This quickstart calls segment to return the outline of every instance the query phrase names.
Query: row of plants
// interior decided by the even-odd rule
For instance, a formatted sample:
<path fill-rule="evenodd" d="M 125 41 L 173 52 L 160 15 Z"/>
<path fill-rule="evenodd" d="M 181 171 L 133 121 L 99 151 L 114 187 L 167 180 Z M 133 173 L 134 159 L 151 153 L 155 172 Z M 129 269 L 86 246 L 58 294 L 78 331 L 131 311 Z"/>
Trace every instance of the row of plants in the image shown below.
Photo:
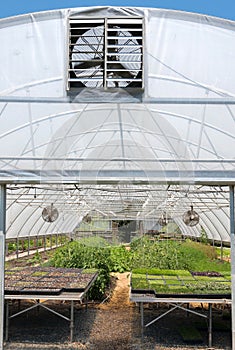
<path fill-rule="evenodd" d="M 221 294 L 226 295 L 230 294 L 231 286 L 231 277 L 229 272 L 224 272 L 223 274 L 216 272 L 212 273 L 208 272 L 200 273 L 199 274 L 185 270 L 172 270 L 150 269 L 145 269 L 135 269 L 132 271 L 131 282 L 132 292 L 136 293 L 151 292 L 157 295 L 162 294 L 194 294 L 198 295 L 205 294 Z"/>
<path fill-rule="evenodd" d="M 65 243 L 69 240 L 66 236 L 58 235 L 60 236 L 55 236 L 41 237 L 29 239 L 20 239 L 12 241 L 6 242 L 6 250 L 9 255 L 18 251 L 24 251 L 32 249 L 35 249 L 43 247 L 48 247 L 56 245 L 61 245 Z"/>
<path fill-rule="evenodd" d="M 110 282 L 110 272 L 123 272 L 129 270 L 128 260 L 129 258 L 129 253 L 124 246 L 111 246 L 104 240 L 100 238 L 96 238 L 96 240 L 87 238 L 82 240 L 70 242 L 62 247 L 58 248 L 49 263 L 50 264 L 56 267 L 65 267 L 94 268 L 98 269 L 98 276 L 95 283 L 89 291 L 89 298 L 94 299 L 102 299 Z"/>
<path fill-rule="evenodd" d="M 58 248 L 53 256 L 50 260 L 49 264 L 56 267 L 98 268 L 99 272 L 97 280 L 90 292 L 91 299 L 101 299 L 110 281 L 110 272 L 119 272 L 130 271 L 134 269 L 149 269 L 153 268 L 169 270 L 212 271 L 230 274 L 230 263 L 218 260 L 216 251 L 212 246 L 188 240 L 184 242 L 150 240 L 152 239 L 145 236 L 133 241 L 128 250 L 124 245 L 114 246 L 109 245 L 105 240 L 99 237 L 86 238 L 82 240 L 69 242 L 62 247 Z"/>
<path fill-rule="evenodd" d="M 176 269 L 200 271 L 230 271 L 230 264 L 219 260 L 217 253 L 214 247 L 203 243 L 187 240 L 183 242 L 173 241 L 152 241 L 146 237 L 142 239 L 138 239 L 131 244 L 132 258 L 131 256 L 132 268 L 141 267 L 149 267 L 147 268 L 156 267 L 162 269 L 169 269 L 176 270 Z"/>
<path fill-rule="evenodd" d="M 46 295 L 60 294 L 64 291 L 69 292 L 82 292 L 86 289 L 88 285 L 93 283 L 97 276 L 97 270 L 93 269 L 75 269 L 47 267 L 32 267 L 18 266 L 10 269 L 6 269 L 5 274 L 5 294 L 31 294 L 37 291 L 37 294 Z"/>

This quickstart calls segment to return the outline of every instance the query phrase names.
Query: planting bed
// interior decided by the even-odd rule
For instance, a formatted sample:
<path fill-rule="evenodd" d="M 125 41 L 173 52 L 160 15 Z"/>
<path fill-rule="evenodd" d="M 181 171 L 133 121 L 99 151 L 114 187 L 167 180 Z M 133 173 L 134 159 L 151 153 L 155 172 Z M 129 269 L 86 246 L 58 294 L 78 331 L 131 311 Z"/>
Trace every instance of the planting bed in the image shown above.
<path fill-rule="evenodd" d="M 132 271 L 131 282 L 131 292 L 137 294 L 139 293 L 144 294 L 152 294 L 157 297 L 166 295 L 167 297 L 200 295 L 201 298 L 211 296 L 220 298 L 231 298 L 231 276 L 227 273 L 222 274 L 214 272 L 190 272 L 186 270 L 171 270 L 149 269 L 136 269 Z"/>
<path fill-rule="evenodd" d="M 25 268 L 22 267 L 5 270 L 5 295 L 14 294 L 35 294 L 58 295 L 64 292 L 82 292 L 94 281 L 97 276 L 97 270 L 89 270 L 74 268 L 62 268 L 44 267 L 46 268 L 38 267 L 27 267 Z"/>

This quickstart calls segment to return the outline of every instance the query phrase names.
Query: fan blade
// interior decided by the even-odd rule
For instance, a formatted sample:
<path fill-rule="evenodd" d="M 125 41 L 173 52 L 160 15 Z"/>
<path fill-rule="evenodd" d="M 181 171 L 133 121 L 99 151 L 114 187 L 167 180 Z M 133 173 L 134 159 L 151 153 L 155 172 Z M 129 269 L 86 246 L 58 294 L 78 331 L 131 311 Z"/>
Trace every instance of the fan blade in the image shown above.
<path fill-rule="evenodd" d="M 111 73 L 115 73 L 114 74 L 121 77 L 122 78 L 129 79 L 133 79 L 135 76 L 132 72 L 128 71 L 121 63 L 114 61 L 112 63 L 108 63 L 108 67 L 110 71 L 111 70 L 113 69 L 118 70 Z"/>
<path fill-rule="evenodd" d="M 103 64 L 103 60 L 97 59 L 92 59 L 94 60 L 89 60 L 79 63 L 81 64 L 77 63 L 76 63 L 73 68 L 74 69 L 79 69 L 84 70 L 95 67 L 99 66 Z"/>
<path fill-rule="evenodd" d="M 120 28 L 119 28 L 116 26 L 110 26 L 110 28 L 115 29 L 114 31 L 110 32 L 110 34 L 108 36 L 108 45 L 113 46 L 118 45 L 118 40 Z M 109 52 L 116 52 L 118 51 L 117 48 L 109 48 Z M 117 37 L 111 39 L 110 36 L 115 37 Z"/>
<path fill-rule="evenodd" d="M 49 222 L 53 222 L 58 218 L 59 214 L 58 210 L 54 207 L 53 206 L 53 205 L 49 206 L 48 206 L 43 209 L 42 213 L 42 217 L 44 221 Z"/>

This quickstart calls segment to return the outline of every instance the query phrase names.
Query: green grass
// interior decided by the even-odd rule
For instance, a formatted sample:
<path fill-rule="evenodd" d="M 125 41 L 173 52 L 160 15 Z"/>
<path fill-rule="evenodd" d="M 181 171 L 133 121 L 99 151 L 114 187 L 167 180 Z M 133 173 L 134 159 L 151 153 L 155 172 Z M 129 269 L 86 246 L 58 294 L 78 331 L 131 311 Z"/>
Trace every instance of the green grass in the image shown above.
<path fill-rule="evenodd" d="M 149 281 L 149 284 L 152 290 L 153 288 L 154 290 L 158 288 L 160 287 L 158 286 L 162 286 L 166 285 L 163 280 L 158 280 L 160 281 Z"/>
<path fill-rule="evenodd" d="M 32 275 L 33 277 L 37 277 L 44 276 L 48 274 L 48 271 L 35 271 Z"/>
<path fill-rule="evenodd" d="M 142 269 L 143 273 L 141 274 L 139 269 L 135 269 L 132 273 L 132 289 L 139 290 L 137 289 L 145 290 L 153 290 L 157 294 L 161 293 L 170 294 L 168 293 L 181 294 L 185 293 L 194 294 L 227 294 L 231 292 L 231 284 L 226 278 L 220 277 L 196 276 L 193 278 L 189 271 L 185 271 L 179 270 L 177 272 L 181 273 L 181 275 L 175 275 L 176 271 L 171 270 L 147 269 Z M 149 270 L 152 274 L 153 270 L 156 274 L 155 275 L 149 274 Z M 139 271 L 136 275 L 135 271 Z"/>
<path fill-rule="evenodd" d="M 196 281 L 200 281 L 215 282 L 223 281 L 226 279 L 223 277 L 217 277 L 201 276 L 194 276 L 194 278 Z"/>
<path fill-rule="evenodd" d="M 184 281 L 188 281 L 186 282 L 191 281 L 193 281 L 191 282 L 195 281 L 194 275 L 193 277 L 191 274 L 188 276 L 184 276 L 180 275 L 179 278 Z"/>
<path fill-rule="evenodd" d="M 169 293 L 180 294 L 188 294 L 190 292 L 187 287 L 183 286 L 170 285 L 168 286 L 169 290 L 168 289 Z"/>
<path fill-rule="evenodd" d="M 191 276 L 191 274 L 189 271 L 185 270 L 172 270 L 168 269 L 150 268 L 134 268 L 132 271 L 133 273 L 138 274 L 146 274 L 153 276 L 157 275 L 174 276 L 179 276 L 177 275 L 186 276 Z"/>
<path fill-rule="evenodd" d="M 96 273 L 98 270 L 94 268 L 86 268 L 88 269 L 83 269 L 81 273 L 82 274 L 86 274 L 91 273 L 89 274 Z"/>
<path fill-rule="evenodd" d="M 227 247 L 223 247 L 222 253 L 223 257 L 225 257 L 230 258 L 231 253 L 231 249 Z M 221 249 L 220 247 L 216 247 L 215 249 L 218 257 L 222 256 L 221 255 Z"/>
<path fill-rule="evenodd" d="M 166 275 L 164 274 L 162 275 L 163 279 L 167 281 L 168 280 L 178 280 L 177 276 L 179 275 L 174 276 L 172 275 Z"/>
<path fill-rule="evenodd" d="M 182 282 L 180 280 L 176 279 L 172 280 L 173 279 L 168 279 L 166 280 L 165 280 L 167 285 L 182 285 Z"/>
<path fill-rule="evenodd" d="M 147 280 L 145 279 L 147 278 L 136 278 L 132 277 L 131 282 L 132 289 L 137 290 L 148 290 L 149 288 L 149 284 Z"/>

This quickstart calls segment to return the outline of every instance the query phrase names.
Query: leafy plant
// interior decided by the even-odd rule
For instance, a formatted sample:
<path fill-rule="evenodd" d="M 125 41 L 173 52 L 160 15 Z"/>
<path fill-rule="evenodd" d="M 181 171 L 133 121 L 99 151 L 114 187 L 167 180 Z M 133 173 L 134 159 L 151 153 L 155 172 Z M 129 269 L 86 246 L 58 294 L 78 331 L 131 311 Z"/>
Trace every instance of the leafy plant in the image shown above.
<path fill-rule="evenodd" d="M 84 239 L 80 241 L 73 241 L 68 243 L 64 246 L 57 249 L 51 261 L 51 265 L 58 267 L 67 267 L 90 268 L 95 268 L 99 270 L 98 278 L 92 287 L 89 292 L 89 297 L 93 299 L 101 299 L 102 295 L 104 295 L 106 288 L 109 284 L 110 280 L 110 272 L 114 271 L 117 272 L 123 272 L 129 269 L 129 253 L 124 246 L 111 247 L 101 239 L 94 239 L 93 237 L 90 239 Z"/>
<path fill-rule="evenodd" d="M 34 265 L 41 264 L 42 260 L 41 254 L 37 251 L 33 256 L 31 260 L 30 258 L 30 262 Z"/>
<path fill-rule="evenodd" d="M 197 294 L 201 294 L 203 293 L 208 294 L 227 293 L 225 292 L 230 293 L 231 291 L 231 285 L 229 284 L 218 282 L 198 282 L 198 281 L 195 283 L 186 283 L 185 285 L 192 293 Z"/>
<path fill-rule="evenodd" d="M 110 281 L 109 276 L 110 272 L 122 272 L 132 270 L 134 274 L 157 275 L 161 273 L 165 279 L 169 276 L 184 276 L 188 283 L 193 279 L 188 270 L 193 271 L 202 272 L 208 274 L 208 272 L 224 276 L 226 275 L 227 281 L 230 274 L 230 263 L 216 259 L 217 255 L 215 249 L 208 245 L 188 240 L 184 242 L 174 241 L 167 241 L 153 240 L 145 236 L 133 241 L 130 246 L 130 250 L 127 250 L 125 246 L 112 246 L 102 239 L 94 237 L 83 239 L 79 241 L 74 241 L 66 243 L 63 247 L 58 248 L 50 261 L 53 266 L 60 267 L 94 268 L 99 270 L 99 275 L 95 284 L 90 291 L 93 299 L 101 298 L 101 295 L 105 293 L 106 288 Z M 146 283 L 137 281 L 133 283 L 141 284 Z M 170 285 L 163 287 L 167 290 Z M 171 290 L 178 286 L 171 286 Z"/>
<path fill-rule="evenodd" d="M 184 293 L 197 294 L 227 294 L 231 292 L 231 283 L 227 279 L 227 278 L 220 275 L 220 277 L 216 274 L 209 275 L 203 276 L 193 276 L 189 271 L 179 270 L 167 270 L 153 269 L 136 269 L 132 271 L 131 282 L 132 289 L 138 290 L 151 290 L 157 294 L 161 293 L 168 294 L 180 294 Z"/>
<path fill-rule="evenodd" d="M 110 271 L 115 272 L 124 272 L 130 270 L 130 257 L 131 253 L 123 246 L 119 246 L 115 247 L 112 247 L 110 251 L 110 258 L 111 262 Z"/>
<path fill-rule="evenodd" d="M 204 228 L 201 226 L 201 227 L 200 242 L 204 244 L 207 244 L 208 242 L 208 236 Z"/>

